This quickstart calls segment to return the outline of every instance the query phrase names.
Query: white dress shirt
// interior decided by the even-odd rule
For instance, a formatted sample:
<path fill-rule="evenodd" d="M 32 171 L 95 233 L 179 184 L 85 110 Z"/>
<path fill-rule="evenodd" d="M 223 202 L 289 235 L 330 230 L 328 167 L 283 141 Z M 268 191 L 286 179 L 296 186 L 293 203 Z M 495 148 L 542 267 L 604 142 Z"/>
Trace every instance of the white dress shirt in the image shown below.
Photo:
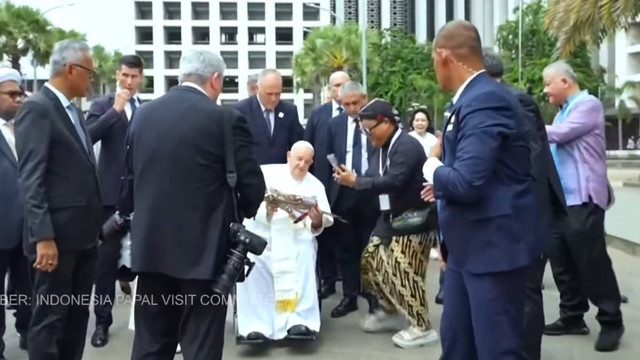
<path fill-rule="evenodd" d="M 345 166 L 347 169 L 354 170 L 352 162 L 353 144 L 354 132 L 359 130 L 356 130 L 356 123 L 352 117 L 348 116 L 347 129 L 347 136 Z M 360 174 L 364 174 L 368 168 L 367 138 L 364 134 L 360 133 L 361 139 L 362 164 L 362 168 Z"/>
<path fill-rule="evenodd" d="M 423 176 L 429 183 L 433 184 L 433 180 L 434 174 L 437 168 L 444 165 L 440 160 L 440 159 L 433 157 L 428 158 L 423 167 Z M 452 100 L 452 104 L 456 105 L 455 104 L 461 95 L 468 84 L 477 76 L 486 70 L 482 70 L 477 72 L 468 78 L 457 91 Z"/>
<path fill-rule="evenodd" d="M 337 116 L 344 112 L 344 108 L 334 100 L 332 100 L 332 118 Z M 342 108 L 342 112 L 338 111 L 339 108 Z"/>
<path fill-rule="evenodd" d="M 7 121 L 0 117 L 0 131 L 6 140 L 15 157 L 17 160 L 17 155 L 15 145 L 15 136 L 13 128 L 13 120 Z"/>

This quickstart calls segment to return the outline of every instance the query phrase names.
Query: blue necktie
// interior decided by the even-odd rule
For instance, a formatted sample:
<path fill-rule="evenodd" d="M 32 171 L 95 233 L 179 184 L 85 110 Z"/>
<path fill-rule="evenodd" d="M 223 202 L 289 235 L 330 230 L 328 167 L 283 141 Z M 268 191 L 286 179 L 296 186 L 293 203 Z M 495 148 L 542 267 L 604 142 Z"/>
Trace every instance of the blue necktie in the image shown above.
<path fill-rule="evenodd" d="M 87 143 L 85 134 L 80 122 L 81 121 L 78 115 L 78 110 L 75 104 L 71 103 L 66 107 L 71 111 L 71 115 L 73 120 L 73 124 L 85 150 L 86 151 L 88 151 L 87 147 Z"/>
<path fill-rule="evenodd" d="M 353 141 L 352 150 L 352 167 L 355 173 L 360 176 L 362 169 L 362 149 L 360 129 L 359 123 L 358 119 L 354 119 L 355 125 Z"/>
<path fill-rule="evenodd" d="M 131 97 L 129 100 L 129 101 L 131 108 L 131 118 L 132 118 L 137 108 L 136 102 L 134 97 Z M 129 120 L 131 120 L 130 118 Z"/>
<path fill-rule="evenodd" d="M 269 110 L 265 110 L 264 113 L 264 115 L 267 126 L 269 133 L 270 136 L 272 136 L 272 127 L 270 117 L 271 111 Z"/>

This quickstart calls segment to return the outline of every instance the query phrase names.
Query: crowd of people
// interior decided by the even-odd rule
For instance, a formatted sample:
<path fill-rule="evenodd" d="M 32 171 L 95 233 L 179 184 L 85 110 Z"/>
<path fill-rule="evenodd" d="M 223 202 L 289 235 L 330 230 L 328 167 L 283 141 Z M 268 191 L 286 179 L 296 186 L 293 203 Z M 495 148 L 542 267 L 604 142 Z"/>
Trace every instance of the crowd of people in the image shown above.
<path fill-rule="evenodd" d="M 604 213 L 614 200 L 606 175 L 603 108 L 599 100 L 581 89 L 572 68 L 562 60 L 548 65 L 542 74 L 549 101 L 560 108 L 552 125 L 545 125 L 532 97 L 503 83 L 500 56 L 483 50 L 477 29 L 467 21 L 451 21 L 440 30 L 433 44 L 434 68 L 441 91 L 453 94 L 442 131 L 435 134 L 428 108 L 416 109 L 407 127 L 390 102 L 371 97 L 342 70 L 330 75 L 331 100 L 313 110 L 304 128 L 300 123 L 296 106 L 280 100 L 283 79 L 277 70 L 266 69 L 247 83 L 251 96 L 230 107 L 217 106 L 226 66 L 221 56 L 206 50 L 189 50 L 180 57 L 179 85 L 157 99 L 143 104 L 137 96 L 145 66 L 137 55 L 121 57 L 116 92 L 94 100 L 86 118 L 73 101 L 85 96 L 95 71 L 88 45 L 79 40 L 57 42 L 50 61 L 51 77 L 42 89 L 27 100 L 17 70 L 0 68 L 0 169 L 1 223 L 0 271 L 12 281 L 7 293 L 29 300 L 16 303 L 16 330 L 30 359 L 82 359 L 88 325 L 90 302 L 51 304 L 51 298 L 69 295 L 84 299 L 93 293 L 101 300 L 93 304 L 96 322 L 90 345 L 97 347 L 108 345 L 116 285 L 120 279 L 121 237 L 114 240 L 106 234 L 118 230 L 131 235 L 131 274 L 135 275 L 133 318 L 134 339 L 131 359 L 170 359 L 179 348 L 185 359 L 222 359 L 228 296 L 233 295 L 238 341 L 252 344 L 284 339 L 314 340 L 321 331 L 321 302 L 336 293 L 340 281 L 342 300 L 329 312 L 334 322 L 358 310 L 358 297 L 365 299 L 369 310 L 359 324 L 362 332 L 391 333 L 390 342 L 403 349 L 441 342 L 444 360 L 541 359 L 541 335 L 589 334 L 584 318 L 590 302 L 597 307 L 601 329 L 594 349 L 615 352 L 624 333 L 620 293 L 604 239 Z M 426 279 L 431 250 L 437 249 L 441 280 L 435 303 L 444 304 L 440 329 L 434 328 L 428 309 Z M 560 294 L 560 318 L 546 326 L 542 305 L 542 277 L 548 259 Z M 252 270 L 229 294 L 225 281 L 235 281 L 233 259 L 252 263 Z M 5 347 L 0 338 L 0 360 Z"/>

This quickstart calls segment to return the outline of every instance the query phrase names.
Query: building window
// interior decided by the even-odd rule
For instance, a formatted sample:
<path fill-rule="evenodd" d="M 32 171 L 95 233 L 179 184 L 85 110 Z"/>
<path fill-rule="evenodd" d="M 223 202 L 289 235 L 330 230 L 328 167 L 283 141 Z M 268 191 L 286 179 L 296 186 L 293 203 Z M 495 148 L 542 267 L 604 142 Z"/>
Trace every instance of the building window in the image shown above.
<path fill-rule="evenodd" d="M 179 85 L 178 81 L 178 77 L 174 76 L 166 76 L 165 79 L 165 91 L 168 91 L 175 86 Z"/>
<path fill-rule="evenodd" d="M 303 30 L 303 40 L 306 40 L 310 33 L 318 27 L 304 27 Z"/>
<path fill-rule="evenodd" d="M 136 55 L 137 55 L 142 59 L 144 68 L 147 69 L 153 69 L 154 67 L 153 55 L 153 51 L 136 51 Z"/>
<path fill-rule="evenodd" d="M 248 16 L 248 20 L 265 20 L 265 7 L 264 2 L 260 3 L 250 2 L 247 4 Z"/>
<path fill-rule="evenodd" d="M 167 20 L 180 20 L 181 18 L 181 3 L 179 2 L 164 2 L 164 19 Z"/>
<path fill-rule="evenodd" d="M 209 3 L 207 2 L 193 2 L 192 5 L 192 19 L 195 20 L 209 20 Z"/>
<path fill-rule="evenodd" d="M 293 52 L 288 52 L 290 51 L 285 52 L 279 51 L 277 52 L 276 53 L 276 68 L 279 69 L 290 69 L 292 68 L 292 64 Z"/>
<path fill-rule="evenodd" d="M 312 6 L 303 6 L 303 20 L 306 21 L 318 21 L 320 17 L 320 4 L 316 3 L 312 3 L 308 5 L 314 5 Z"/>
<path fill-rule="evenodd" d="M 181 56 L 181 52 L 179 51 L 165 51 L 165 68 L 168 69 L 178 69 L 179 67 L 180 60 Z"/>
<path fill-rule="evenodd" d="M 249 69 L 262 69 L 266 68 L 266 52 L 262 51 L 249 51 L 248 54 L 249 65 Z"/>
<path fill-rule="evenodd" d="M 236 76 L 225 76 L 223 82 L 223 92 L 228 93 L 238 93 L 239 88 L 238 85 L 238 77 Z"/>
<path fill-rule="evenodd" d="M 220 40 L 222 45 L 233 45 L 237 44 L 237 27 L 222 27 L 220 28 L 221 40 Z"/>
<path fill-rule="evenodd" d="M 433 41 L 435 37 L 435 0 L 427 0 L 427 5 L 426 9 L 427 13 L 426 15 L 427 21 L 427 40 L 429 41 Z"/>
<path fill-rule="evenodd" d="M 464 2 L 464 6 L 465 12 L 464 17 L 466 21 L 471 21 L 471 13 L 472 9 L 471 0 L 465 0 Z"/>
<path fill-rule="evenodd" d="M 288 21 L 292 20 L 293 15 L 293 11 L 292 4 L 290 3 L 276 3 L 275 6 L 275 20 L 278 21 Z"/>
<path fill-rule="evenodd" d="M 210 28 L 208 27 L 192 27 L 192 32 L 193 44 L 208 45 L 210 42 Z"/>
<path fill-rule="evenodd" d="M 452 0 L 446 0 L 445 10 L 446 16 L 446 22 L 452 21 L 454 18 L 454 1 Z"/>
<path fill-rule="evenodd" d="M 294 91 L 294 84 L 293 77 L 291 76 L 282 76 L 282 92 L 285 93 L 293 93 Z"/>
<path fill-rule="evenodd" d="M 154 77 L 152 76 L 145 76 L 143 82 L 142 91 L 140 92 L 145 93 L 154 93 Z"/>
<path fill-rule="evenodd" d="M 312 99 L 305 99 L 304 102 L 304 118 L 307 119 L 309 118 L 314 107 L 314 104 Z"/>
<path fill-rule="evenodd" d="M 237 4 L 233 2 L 221 2 L 220 5 L 220 20 L 237 20 Z"/>
<path fill-rule="evenodd" d="M 249 27 L 248 31 L 249 35 L 249 44 L 252 45 L 261 45 L 265 44 L 266 37 L 265 32 L 265 28 L 263 27 Z"/>
<path fill-rule="evenodd" d="M 289 27 L 277 27 L 275 33 L 276 31 L 276 45 L 292 45 L 293 43 L 293 28 Z"/>
<path fill-rule="evenodd" d="M 239 100 L 235 99 L 222 99 L 221 102 L 221 106 L 231 106 L 235 104 Z"/>
<path fill-rule="evenodd" d="M 237 69 L 238 67 L 238 52 L 236 51 L 222 51 L 220 54 L 224 61 L 226 65 L 227 69 Z"/>
<path fill-rule="evenodd" d="M 166 27 L 164 28 L 165 38 L 165 44 L 178 45 L 182 43 L 181 38 L 181 28 L 179 27 Z"/>
<path fill-rule="evenodd" d="M 143 45 L 149 44 L 153 44 L 153 31 L 152 27 L 136 27 L 135 32 L 136 30 L 136 44 Z"/>
<path fill-rule="evenodd" d="M 141 2 L 137 1 L 136 3 L 135 1 L 135 6 L 136 20 L 152 20 L 152 3 L 150 2 Z"/>

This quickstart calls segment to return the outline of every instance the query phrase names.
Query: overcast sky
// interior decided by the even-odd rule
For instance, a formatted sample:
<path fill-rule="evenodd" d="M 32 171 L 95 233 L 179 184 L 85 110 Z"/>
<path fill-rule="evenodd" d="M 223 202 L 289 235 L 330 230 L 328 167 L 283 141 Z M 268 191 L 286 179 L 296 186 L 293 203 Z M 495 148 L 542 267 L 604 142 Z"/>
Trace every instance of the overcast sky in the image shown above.
<path fill-rule="evenodd" d="M 131 0 L 10 0 L 17 5 L 27 5 L 39 9 L 43 12 L 54 7 L 67 4 L 75 5 L 57 8 L 47 12 L 44 16 L 56 26 L 68 30 L 72 29 L 87 35 L 87 40 L 90 46 L 99 44 L 112 51 L 117 49 L 123 52 L 133 52 L 131 38 L 134 34 L 132 23 L 133 19 L 133 6 Z"/>

